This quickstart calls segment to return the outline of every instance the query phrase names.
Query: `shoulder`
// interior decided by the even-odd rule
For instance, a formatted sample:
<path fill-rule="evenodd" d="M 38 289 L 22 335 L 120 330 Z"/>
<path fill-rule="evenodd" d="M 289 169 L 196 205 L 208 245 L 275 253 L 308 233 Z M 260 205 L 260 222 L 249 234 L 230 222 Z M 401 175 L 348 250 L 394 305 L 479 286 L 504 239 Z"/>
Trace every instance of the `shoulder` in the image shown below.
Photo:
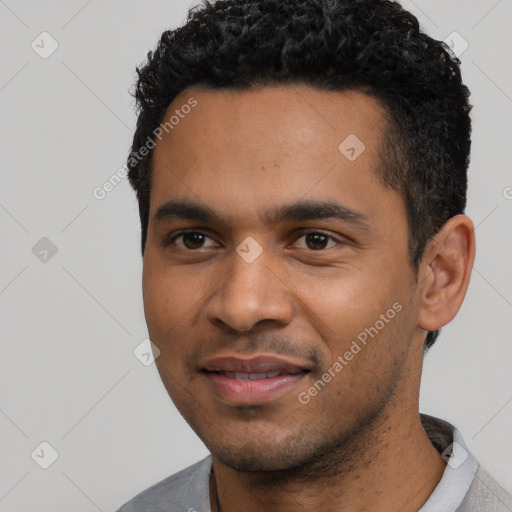
<path fill-rule="evenodd" d="M 476 511 L 481 512 L 485 511 L 500 512 L 510 512 L 512 509 L 512 495 L 505 490 L 485 469 L 479 466 L 469 489 L 457 512 L 471 512 Z"/>
<path fill-rule="evenodd" d="M 208 482 L 211 465 L 211 455 L 204 459 L 164 479 L 141 492 L 121 507 L 117 512 L 172 512 L 176 511 L 185 512 L 189 510 L 199 512 L 203 511 L 210 512 Z"/>

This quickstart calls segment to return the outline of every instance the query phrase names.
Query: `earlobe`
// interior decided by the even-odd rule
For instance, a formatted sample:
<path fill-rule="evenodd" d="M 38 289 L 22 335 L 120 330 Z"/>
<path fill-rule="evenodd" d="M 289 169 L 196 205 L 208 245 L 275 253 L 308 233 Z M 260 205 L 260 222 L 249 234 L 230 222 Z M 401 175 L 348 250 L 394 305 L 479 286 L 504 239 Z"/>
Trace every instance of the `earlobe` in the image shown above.
<path fill-rule="evenodd" d="M 420 300 L 418 318 L 418 327 L 428 331 L 435 331 L 448 323 L 455 317 L 462 303 L 468 287 L 475 255 L 475 245 L 474 226 L 470 218 L 465 215 L 456 215 L 448 220 L 437 234 L 433 237 L 426 250 L 421 264 L 419 288 L 420 292 Z"/>

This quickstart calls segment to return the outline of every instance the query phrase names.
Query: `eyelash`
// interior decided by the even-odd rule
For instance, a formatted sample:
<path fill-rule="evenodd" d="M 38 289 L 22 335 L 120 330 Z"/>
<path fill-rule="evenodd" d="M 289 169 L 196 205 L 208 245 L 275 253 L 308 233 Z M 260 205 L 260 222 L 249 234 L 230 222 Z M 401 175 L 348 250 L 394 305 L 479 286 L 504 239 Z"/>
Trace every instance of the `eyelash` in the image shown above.
<path fill-rule="evenodd" d="M 179 231 L 164 239 L 163 244 L 164 248 L 171 246 L 176 240 L 184 235 L 189 234 L 199 234 L 204 236 L 213 240 L 214 239 L 202 231 L 194 230 L 183 230 Z M 297 240 L 309 234 L 319 234 L 325 236 L 330 241 L 335 241 L 338 245 L 342 243 L 342 241 L 327 233 L 320 230 L 304 230 L 299 233 Z M 327 250 L 331 248 L 315 249 L 309 249 L 305 248 L 310 252 L 322 252 Z M 180 249 L 190 252 L 200 251 L 198 250 L 204 249 L 204 247 L 200 247 L 199 249 L 195 249 L 181 248 Z"/>

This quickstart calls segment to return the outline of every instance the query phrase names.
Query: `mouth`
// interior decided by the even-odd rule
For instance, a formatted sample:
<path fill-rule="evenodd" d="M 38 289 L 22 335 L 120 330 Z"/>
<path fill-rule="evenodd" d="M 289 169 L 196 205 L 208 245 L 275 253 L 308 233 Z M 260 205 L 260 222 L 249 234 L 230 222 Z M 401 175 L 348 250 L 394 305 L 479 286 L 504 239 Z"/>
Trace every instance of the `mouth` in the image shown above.
<path fill-rule="evenodd" d="M 257 356 L 249 359 L 235 356 L 213 358 L 203 365 L 202 372 L 207 378 L 213 392 L 220 400 L 231 405 L 254 405 L 267 403 L 276 400 L 296 387 L 303 378 L 311 372 L 311 368 L 302 362 L 279 358 L 274 356 Z"/>
<path fill-rule="evenodd" d="M 278 371 L 267 372 L 259 373 L 250 373 L 232 372 L 211 372 L 223 375 L 228 378 L 237 380 L 241 381 L 248 380 L 257 380 L 270 379 L 276 377 L 287 375 L 295 375 L 301 372 L 293 373 L 289 373 Z M 309 373 L 309 370 L 302 370 L 301 373 Z"/>

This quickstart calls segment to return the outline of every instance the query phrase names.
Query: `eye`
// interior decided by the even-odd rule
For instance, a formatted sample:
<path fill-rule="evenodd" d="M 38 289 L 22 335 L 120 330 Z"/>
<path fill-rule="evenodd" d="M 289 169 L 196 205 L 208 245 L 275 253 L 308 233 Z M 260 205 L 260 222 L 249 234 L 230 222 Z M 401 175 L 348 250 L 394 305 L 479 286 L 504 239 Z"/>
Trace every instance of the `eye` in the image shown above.
<path fill-rule="evenodd" d="M 207 239 L 212 240 L 212 238 L 201 232 L 197 231 L 189 231 L 185 232 L 180 232 L 167 239 L 165 239 L 163 243 L 164 247 L 172 246 L 170 245 L 175 244 L 180 248 L 186 250 L 195 250 L 200 249 L 205 247 L 204 244 Z"/>
<path fill-rule="evenodd" d="M 323 250 L 328 248 L 329 241 L 334 241 L 336 245 L 340 243 L 340 241 L 330 235 L 320 231 L 309 231 L 302 234 L 297 240 L 304 238 L 305 246 L 301 247 L 315 251 Z"/>
<path fill-rule="evenodd" d="M 168 247 L 174 244 L 181 249 L 191 251 L 215 246 L 215 241 L 211 237 L 200 231 L 183 231 L 174 234 L 164 239 L 163 246 Z M 304 249 L 308 249 L 312 251 L 319 251 L 328 249 L 341 243 L 340 241 L 331 235 L 320 231 L 308 231 L 303 233 L 297 238 L 295 243 L 304 238 L 304 243 L 299 248 Z M 213 244 L 205 245 L 208 240 L 214 242 Z"/>

